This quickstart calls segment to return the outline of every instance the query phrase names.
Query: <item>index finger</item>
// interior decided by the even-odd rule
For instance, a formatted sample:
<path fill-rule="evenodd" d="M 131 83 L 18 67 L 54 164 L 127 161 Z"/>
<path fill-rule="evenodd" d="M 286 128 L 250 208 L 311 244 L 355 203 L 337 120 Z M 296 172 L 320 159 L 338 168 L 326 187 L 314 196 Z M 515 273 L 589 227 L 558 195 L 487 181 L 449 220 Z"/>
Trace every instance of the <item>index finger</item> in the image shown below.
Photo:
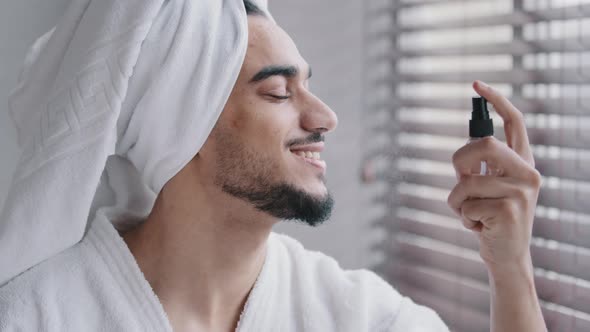
<path fill-rule="evenodd" d="M 480 81 L 475 81 L 472 86 L 476 92 L 491 103 L 496 111 L 502 118 L 504 122 L 504 128 L 506 139 L 508 146 L 532 166 L 534 167 L 534 160 L 527 133 L 523 115 L 510 101 L 493 88 Z"/>

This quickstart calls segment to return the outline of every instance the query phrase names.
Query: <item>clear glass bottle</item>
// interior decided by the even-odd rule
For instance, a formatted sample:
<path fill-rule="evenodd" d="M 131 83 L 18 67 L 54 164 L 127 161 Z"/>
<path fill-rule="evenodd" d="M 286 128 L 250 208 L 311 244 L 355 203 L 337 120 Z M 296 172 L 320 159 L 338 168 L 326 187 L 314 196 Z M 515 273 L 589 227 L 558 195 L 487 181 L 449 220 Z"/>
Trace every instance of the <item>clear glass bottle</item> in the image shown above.
<path fill-rule="evenodd" d="M 487 106 L 487 100 L 483 97 L 472 97 L 472 110 L 471 119 L 469 122 L 469 135 L 470 137 L 467 143 L 468 144 L 489 136 L 493 136 L 494 132 L 492 118 L 491 120 Z M 479 170 L 472 169 L 472 173 L 482 175 L 501 176 L 503 172 L 501 168 L 497 168 L 485 161 L 480 161 Z"/>

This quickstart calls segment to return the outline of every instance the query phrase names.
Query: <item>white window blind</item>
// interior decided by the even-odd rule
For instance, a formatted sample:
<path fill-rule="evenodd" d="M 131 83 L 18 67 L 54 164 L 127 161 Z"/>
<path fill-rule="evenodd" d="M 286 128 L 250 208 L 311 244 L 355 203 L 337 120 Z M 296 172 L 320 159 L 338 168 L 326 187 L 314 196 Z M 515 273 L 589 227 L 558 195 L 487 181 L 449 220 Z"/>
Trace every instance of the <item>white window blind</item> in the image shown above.
<path fill-rule="evenodd" d="M 489 291 L 486 269 L 479 256 L 477 236 L 465 229 L 446 204 L 448 194 L 456 182 L 451 160 L 453 152 L 466 143 L 472 96 L 471 81 L 480 79 L 495 86 L 524 113 L 537 167 L 544 179 L 536 215 L 531 249 L 534 261 L 536 285 L 549 331 L 590 331 L 590 0 L 519 0 L 419 1 L 371 0 L 366 3 L 365 34 L 367 132 L 366 157 L 374 166 L 378 178 L 373 201 L 385 211 L 375 220 L 375 226 L 385 234 L 376 249 L 383 257 L 376 269 L 402 293 L 436 310 L 454 331 L 489 331 Z M 492 113 L 497 138 L 505 140 L 500 117 Z"/>

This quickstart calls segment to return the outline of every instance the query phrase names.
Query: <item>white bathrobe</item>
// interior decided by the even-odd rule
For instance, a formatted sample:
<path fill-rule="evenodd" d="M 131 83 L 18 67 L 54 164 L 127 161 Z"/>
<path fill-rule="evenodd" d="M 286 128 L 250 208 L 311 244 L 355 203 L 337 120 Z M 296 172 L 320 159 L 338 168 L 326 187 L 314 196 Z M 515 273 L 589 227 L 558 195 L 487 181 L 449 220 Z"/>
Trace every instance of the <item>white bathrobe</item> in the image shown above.
<path fill-rule="evenodd" d="M 138 267 L 134 258 L 119 234 L 108 220 L 98 217 L 92 223 L 83 240 L 71 248 L 29 270 L 0 289 L 0 331 L 5 332 L 75 332 L 84 331 L 135 332 L 164 332 L 172 329 L 161 304 Z M 363 331 L 436 332 L 448 330 L 436 313 L 402 296 L 380 277 L 367 270 L 342 270 L 335 260 L 321 253 L 306 250 L 295 240 L 285 235 L 271 233 L 267 243 L 267 255 L 262 269 L 249 296 L 235 331 L 247 332 L 305 332 L 359 332 Z"/>

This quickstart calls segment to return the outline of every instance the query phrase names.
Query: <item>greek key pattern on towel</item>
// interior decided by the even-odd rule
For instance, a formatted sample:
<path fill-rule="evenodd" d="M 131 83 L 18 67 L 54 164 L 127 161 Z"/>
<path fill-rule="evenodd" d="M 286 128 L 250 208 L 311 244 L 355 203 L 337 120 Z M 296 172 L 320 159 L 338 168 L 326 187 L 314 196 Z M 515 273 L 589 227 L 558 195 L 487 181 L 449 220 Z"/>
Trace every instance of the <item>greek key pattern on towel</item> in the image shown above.
<path fill-rule="evenodd" d="M 136 24 L 117 36 L 98 43 L 85 55 L 83 59 L 93 59 L 92 63 L 77 73 L 66 87 L 52 94 L 34 119 L 38 129 L 23 145 L 21 159 L 15 177 L 15 181 L 26 177 L 47 163 L 64 157 L 87 146 L 103 135 L 116 135 L 116 123 L 124 94 L 126 93 L 128 81 L 138 57 L 142 41 L 148 33 L 150 24 Z"/>

